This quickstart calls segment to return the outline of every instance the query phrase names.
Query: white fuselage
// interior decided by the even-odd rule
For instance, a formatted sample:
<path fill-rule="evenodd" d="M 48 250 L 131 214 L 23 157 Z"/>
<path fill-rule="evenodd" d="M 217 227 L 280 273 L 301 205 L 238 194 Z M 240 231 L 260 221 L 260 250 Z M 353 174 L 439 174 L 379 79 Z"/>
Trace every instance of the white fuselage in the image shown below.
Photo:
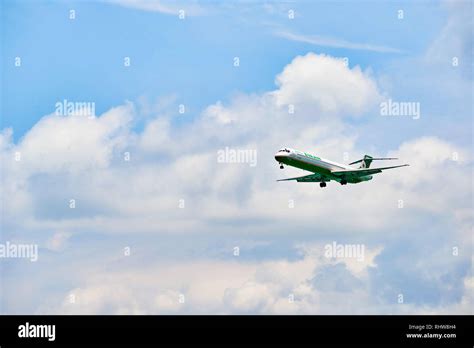
<path fill-rule="evenodd" d="M 275 158 L 278 162 L 299 168 L 315 172 L 321 172 L 325 173 L 333 171 L 349 170 L 353 170 L 354 168 L 348 165 L 342 164 L 332 161 L 316 156 L 312 155 L 308 153 L 288 148 L 285 148 L 280 150 L 275 154 Z"/>

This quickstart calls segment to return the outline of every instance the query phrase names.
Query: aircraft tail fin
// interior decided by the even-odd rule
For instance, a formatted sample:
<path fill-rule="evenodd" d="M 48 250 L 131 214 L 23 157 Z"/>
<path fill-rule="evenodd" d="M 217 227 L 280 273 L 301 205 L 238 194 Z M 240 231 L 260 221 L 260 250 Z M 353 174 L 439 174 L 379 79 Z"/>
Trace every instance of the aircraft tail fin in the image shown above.
<path fill-rule="evenodd" d="M 363 159 L 358 160 L 348 164 L 351 165 L 358 163 L 362 163 L 361 164 L 359 167 L 359 169 L 365 168 L 369 168 L 373 160 L 396 160 L 399 158 L 374 158 L 368 155 L 365 155 Z"/>

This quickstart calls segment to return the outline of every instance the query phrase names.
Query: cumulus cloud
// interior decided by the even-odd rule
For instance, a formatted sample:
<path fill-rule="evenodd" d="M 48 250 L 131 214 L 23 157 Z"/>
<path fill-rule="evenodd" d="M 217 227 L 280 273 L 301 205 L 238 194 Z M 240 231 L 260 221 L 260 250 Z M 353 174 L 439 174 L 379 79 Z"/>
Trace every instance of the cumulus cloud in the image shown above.
<path fill-rule="evenodd" d="M 81 279 L 83 286 L 72 289 L 66 294 L 60 303 L 50 307 L 42 306 L 40 312 L 75 313 L 150 314 L 193 313 L 292 313 L 304 308 L 307 313 L 317 312 L 320 305 L 318 298 L 329 291 L 327 279 L 317 280 L 313 278 L 325 272 L 326 267 L 344 267 L 345 261 L 326 258 L 322 255 L 323 245 L 311 245 L 302 251 L 302 258 L 291 262 L 286 260 L 268 261 L 260 264 L 234 261 L 216 261 L 212 262 L 201 260 L 176 264 L 165 264 L 155 263 L 141 270 L 130 269 L 127 261 L 119 268 L 115 266 L 105 272 L 97 270 L 92 277 Z M 346 292 L 339 285 L 334 285 L 337 292 Z M 354 275 L 347 270 L 352 277 L 362 277 L 366 279 L 366 275 Z M 369 262 L 362 262 L 363 267 L 371 267 Z M 320 285 L 323 289 L 317 290 Z"/>
<path fill-rule="evenodd" d="M 322 55 L 310 53 L 304 56 L 297 57 L 276 77 L 276 82 L 279 88 L 275 93 L 277 105 L 293 104 L 311 107 L 315 113 L 346 114 L 360 115 L 369 109 L 380 97 L 376 84 L 368 74 L 361 71 L 360 67 L 348 68 L 344 60 Z"/>
<path fill-rule="evenodd" d="M 130 103 L 110 110 L 99 117 L 88 117 L 73 114 L 67 117 L 54 114 L 46 116 L 27 132 L 15 149 L 21 156 L 21 171 L 32 173 L 55 173 L 64 171 L 78 172 L 83 170 L 107 167 L 111 159 L 114 149 L 124 145 L 124 139 L 129 128 L 128 123 L 132 118 L 132 107 Z M 9 164 L 15 159 L 11 156 Z"/>

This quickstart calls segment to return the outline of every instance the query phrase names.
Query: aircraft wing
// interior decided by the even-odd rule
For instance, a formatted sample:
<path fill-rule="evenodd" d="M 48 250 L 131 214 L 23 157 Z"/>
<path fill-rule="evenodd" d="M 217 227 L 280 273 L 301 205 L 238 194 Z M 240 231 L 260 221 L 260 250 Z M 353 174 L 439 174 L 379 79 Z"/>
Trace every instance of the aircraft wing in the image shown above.
<path fill-rule="evenodd" d="M 340 171 L 334 171 L 330 173 L 337 176 L 351 176 L 360 177 L 374 174 L 382 172 L 383 170 L 402 167 L 406 166 L 410 166 L 407 164 L 403 164 L 405 165 L 400 165 L 387 167 L 375 168 L 367 168 L 350 170 Z"/>
<path fill-rule="evenodd" d="M 316 174 L 311 174 L 309 175 L 291 178 L 276 180 L 279 181 L 284 181 L 295 180 L 298 182 L 320 182 L 322 181 L 322 177 L 320 174 L 314 173 Z"/>

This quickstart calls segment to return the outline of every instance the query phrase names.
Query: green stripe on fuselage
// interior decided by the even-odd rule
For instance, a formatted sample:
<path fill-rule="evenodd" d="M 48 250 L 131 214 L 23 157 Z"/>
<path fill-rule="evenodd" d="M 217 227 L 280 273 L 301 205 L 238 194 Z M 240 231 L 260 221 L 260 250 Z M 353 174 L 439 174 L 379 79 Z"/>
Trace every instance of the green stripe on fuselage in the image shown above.
<path fill-rule="evenodd" d="M 304 155 L 310 158 L 316 159 L 317 160 L 321 160 L 319 157 L 312 155 L 306 152 L 304 152 Z"/>

